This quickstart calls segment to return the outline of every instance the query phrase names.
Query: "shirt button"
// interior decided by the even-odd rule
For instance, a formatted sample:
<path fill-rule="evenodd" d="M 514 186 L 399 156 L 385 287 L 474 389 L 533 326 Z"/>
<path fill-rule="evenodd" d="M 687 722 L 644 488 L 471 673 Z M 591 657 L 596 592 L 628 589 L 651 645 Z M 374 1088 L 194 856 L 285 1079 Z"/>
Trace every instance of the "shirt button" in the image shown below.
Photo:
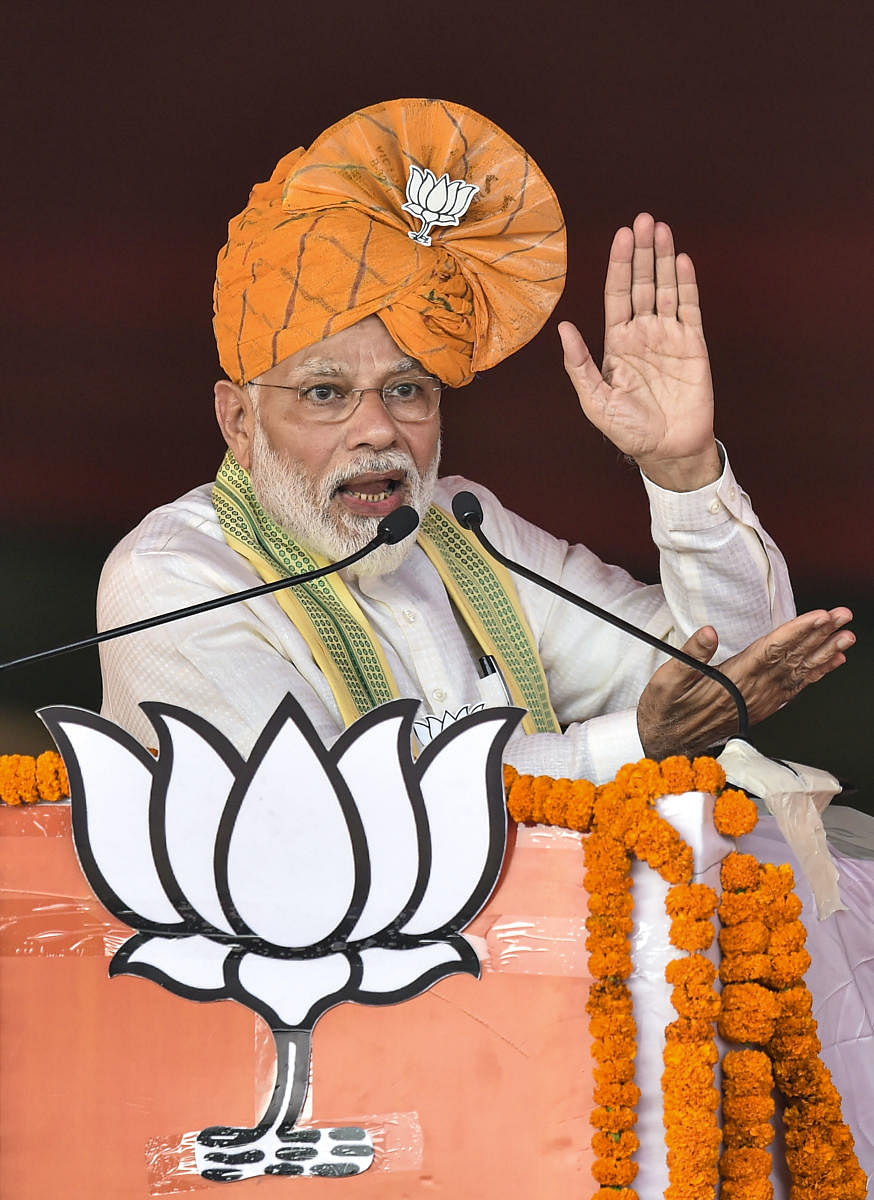
<path fill-rule="evenodd" d="M 734 500 L 736 497 L 736 488 L 732 485 L 729 492 L 730 499 Z"/>
<path fill-rule="evenodd" d="M 709 506 L 709 511 L 713 514 L 717 514 L 720 510 L 721 505 L 719 499 L 714 499 Z"/>
<path fill-rule="evenodd" d="M 440 702 L 445 701 L 447 694 L 443 688 L 434 688 L 431 694 L 434 700 Z"/>
<path fill-rule="evenodd" d="M 417 618 L 416 612 L 410 608 L 405 608 L 402 612 L 402 616 L 407 622 L 411 624 L 415 622 Z"/>

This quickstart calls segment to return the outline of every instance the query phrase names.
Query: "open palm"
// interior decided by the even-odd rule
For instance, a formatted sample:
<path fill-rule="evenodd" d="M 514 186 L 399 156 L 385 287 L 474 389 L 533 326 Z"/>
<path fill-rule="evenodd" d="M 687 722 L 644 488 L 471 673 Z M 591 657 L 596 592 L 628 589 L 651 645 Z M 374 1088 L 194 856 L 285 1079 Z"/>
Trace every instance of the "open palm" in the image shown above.
<path fill-rule="evenodd" d="M 621 228 L 614 237 L 605 287 L 605 351 L 602 372 L 597 367 L 577 328 L 567 321 L 559 327 L 565 354 L 565 364 L 585 414 L 623 453 L 633 457 L 653 481 L 682 491 L 701 486 L 720 475 L 719 459 L 713 435 L 713 389 L 692 261 L 687 255 L 675 255 L 671 229 L 644 213 L 636 218 L 633 229 Z"/>

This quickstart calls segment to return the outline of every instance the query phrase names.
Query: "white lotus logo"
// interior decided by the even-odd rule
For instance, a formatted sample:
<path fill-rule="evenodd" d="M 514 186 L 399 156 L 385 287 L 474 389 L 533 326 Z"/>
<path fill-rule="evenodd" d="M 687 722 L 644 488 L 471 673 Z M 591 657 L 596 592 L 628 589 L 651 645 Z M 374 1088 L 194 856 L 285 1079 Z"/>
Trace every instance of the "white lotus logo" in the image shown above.
<path fill-rule="evenodd" d="M 273 1030 L 277 1051 L 277 1082 L 266 1112 L 254 1129 L 214 1126 L 198 1134 L 196 1152 L 199 1170 L 210 1179 L 235 1179 L 257 1174 L 345 1175 L 367 1169 L 374 1151 L 362 1129 L 334 1131 L 318 1146 L 319 1131 L 294 1128 L 307 1093 L 312 1030 L 319 1017 L 337 1003 L 389 1004 L 412 998 L 453 972 L 479 975 L 480 961 L 461 932 L 487 901 L 502 867 L 506 828 L 500 752 L 522 714 L 513 708 L 480 711 L 448 727 L 413 761 L 409 745 L 417 701 L 397 700 L 362 717 L 328 751 L 295 700 L 285 697 L 245 761 L 213 726 L 186 710 L 162 704 L 143 705 L 159 737 L 157 760 L 115 724 L 84 710 L 58 707 L 42 711 L 70 773 L 75 843 L 83 869 L 98 898 L 118 919 L 140 931 L 114 955 L 109 974 L 139 974 L 190 1000 L 234 999 L 259 1013 Z"/>
<path fill-rule="evenodd" d="M 411 164 L 406 190 L 407 201 L 402 207 L 420 220 L 422 224 L 419 232 L 409 231 L 409 237 L 426 247 L 431 245 L 430 232 L 434 226 L 458 226 L 461 218 L 465 215 L 479 187 L 460 180 L 450 181 L 447 172 L 438 179 L 430 169 L 421 169 Z"/>

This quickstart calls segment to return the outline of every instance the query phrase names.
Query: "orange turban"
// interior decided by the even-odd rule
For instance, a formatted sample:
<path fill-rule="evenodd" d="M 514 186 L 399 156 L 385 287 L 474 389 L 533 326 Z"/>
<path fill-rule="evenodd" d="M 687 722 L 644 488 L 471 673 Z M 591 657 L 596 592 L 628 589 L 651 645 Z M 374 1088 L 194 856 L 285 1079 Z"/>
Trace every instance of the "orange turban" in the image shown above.
<path fill-rule="evenodd" d="M 566 243 L 563 217 L 551 186 L 525 151 L 498 127 L 469 109 L 442 100 L 394 100 L 356 112 L 324 132 L 307 151 L 297 149 L 281 159 L 268 182 L 254 186 L 247 208 L 230 223 L 228 240 L 217 263 L 214 328 L 222 367 L 235 382 L 249 381 L 285 358 L 376 313 L 401 348 L 450 386 L 462 386 L 521 347 L 542 327 L 561 294 L 565 272 Z"/>

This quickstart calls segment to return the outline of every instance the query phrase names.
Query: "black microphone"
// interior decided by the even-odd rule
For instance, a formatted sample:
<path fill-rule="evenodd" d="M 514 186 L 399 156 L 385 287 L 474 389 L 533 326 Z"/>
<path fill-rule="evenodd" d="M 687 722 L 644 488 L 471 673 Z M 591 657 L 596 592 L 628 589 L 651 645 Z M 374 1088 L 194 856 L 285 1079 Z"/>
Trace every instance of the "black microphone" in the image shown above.
<path fill-rule="evenodd" d="M 410 505 L 402 505 L 380 520 L 374 538 L 359 550 L 341 560 L 317 569 L 264 584 L 243 591 L 147 618 L 71 643 L 2 663 L 0 670 L 47 659 L 104 642 L 127 634 L 147 629 L 179 619 L 209 611 L 237 602 L 251 599 L 325 576 L 343 569 L 359 561 L 381 545 L 398 543 L 411 534 L 419 525 L 419 515 Z"/>
<path fill-rule="evenodd" d="M 452 502 L 453 515 L 459 524 L 472 532 L 486 551 L 510 570 L 635 637 L 673 657 L 713 679 L 728 691 L 737 709 L 738 721 L 738 737 L 744 740 L 747 736 L 749 727 L 748 711 L 742 694 L 733 681 L 717 669 L 692 657 L 688 654 L 575 594 L 507 557 L 494 547 L 481 530 L 483 511 L 478 498 L 467 490 L 454 495 Z"/>

